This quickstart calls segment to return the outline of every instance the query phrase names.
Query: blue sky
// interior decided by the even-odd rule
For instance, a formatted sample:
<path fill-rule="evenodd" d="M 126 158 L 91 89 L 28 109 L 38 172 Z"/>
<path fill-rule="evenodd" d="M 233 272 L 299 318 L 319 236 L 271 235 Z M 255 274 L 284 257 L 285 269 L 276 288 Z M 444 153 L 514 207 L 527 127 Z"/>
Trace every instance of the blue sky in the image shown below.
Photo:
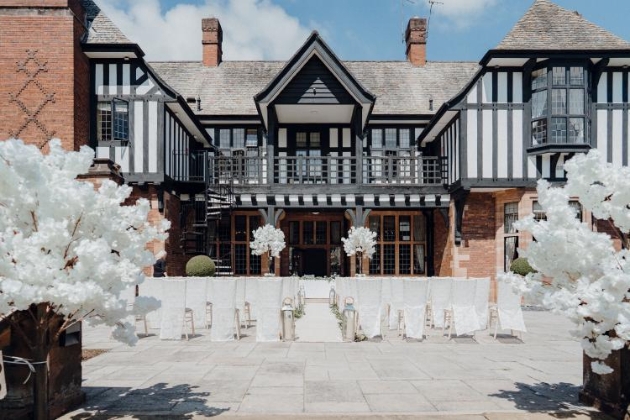
<path fill-rule="evenodd" d="M 410 16 L 428 17 L 429 0 L 95 0 L 118 26 L 144 49 L 149 60 L 199 60 L 201 51 L 200 42 L 200 17 L 214 15 L 220 18 L 225 34 L 224 59 L 272 59 L 287 60 L 305 39 L 311 30 L 317 30 L 342 60 L 404 60 L 404 45 L 401 35 Z M 487 50 L 495 47 L 532 4 L 534 0 L 440 0 L 442 4 L 435 4 L 431 15 L 427 59 L 434 61 L 479 61 Z M 571 10 L 577 10 L 587 19 L 630 41 L 630 0 L 555 0 L 556 4 Z"/>

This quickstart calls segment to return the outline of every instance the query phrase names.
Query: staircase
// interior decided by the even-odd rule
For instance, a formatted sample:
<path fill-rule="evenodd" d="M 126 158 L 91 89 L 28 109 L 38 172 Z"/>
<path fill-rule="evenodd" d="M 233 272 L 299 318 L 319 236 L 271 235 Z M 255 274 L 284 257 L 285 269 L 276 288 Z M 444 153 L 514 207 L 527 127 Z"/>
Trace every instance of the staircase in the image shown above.
<path fill-rule="evenodd" d="M 230 165 L 221 163 L 220 158 L 215 167 L 210 167 L 205 180 L 205 201 L 183 202 L 181 207 L 180 222 L 182 229 L 180 240 L 180 245 L 184 254 L 199 255 L 199 254 L 208 255 L 215 261 L 216 275 L 221 276 L 233 275 L 231 263 L 231 244 L 222 244 L 216 249 L 214 238 L 209 239 L 211 231 L 217 234 L 221 219 L 225 217 L 229 218 L 234 204 L 234 198 L 232 192 L 232 175 L 229 171 Z M 210 161 L 206 157 L 206 162 Z"/>

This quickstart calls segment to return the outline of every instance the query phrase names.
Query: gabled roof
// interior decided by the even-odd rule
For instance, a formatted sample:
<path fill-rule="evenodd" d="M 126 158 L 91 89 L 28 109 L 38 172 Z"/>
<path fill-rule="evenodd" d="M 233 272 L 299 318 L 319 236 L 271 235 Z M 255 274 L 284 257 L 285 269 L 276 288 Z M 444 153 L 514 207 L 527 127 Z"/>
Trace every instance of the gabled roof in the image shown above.
<path fill-rule="evenodd" d="M 406 61 L 344 61 L 343 64 L 366 89 L 377 97 L 372 114 L 381 116 L 394 115 L 432 115 L 445 102 L 458 93 L 477 71 L 480 66 L 475 62 L 429 62 L 423 67 L 417 67 Z M 206 67 L 198 61 L 186 62 L 152 62 L 151 66 L 166 82 L 185 97 L 200 97 L 202 109 L 195 114 L 202 116 L 258 116 L 253 97 L 259 92 L 264 89 L 285 65 L 285 62 L 273 61 L 225 61 L 216 67 Z M 433 110 L 430 109 L 430 99 L 433 99 Z"/>
<path fill-rule="evenodd" d="M 88 21 L 92 21 L 90 28 L 84 43 L 89 44 L 136 44 L 129 40 L 120 30 L 101 10 L 92 0 L 82 0 L 82 3 L 86 11 Z"/>
<path fill-rule="evenodd" d="M 362 126 L 366 124 L 375 102 L 375 96 L 366 89 L 362 85 L 343 64 L 319 35 L 317 31 L 313 31 L 303 44 L 274 78 L 270 80 L 266 87 L 254 96 L 254 100 L 265 125 L 268 123 L 267 108 L 273 101 L 291 81 L 309 61 L 313 57 L 318 57 L 321 61 L 354 99 L 362 109 Z"/>
<path fill-rule="evenodd" d="M 630 43 L 602 28 L 588 21 L 577 12 L 565 9 L 553 3 L 549 0 L 536 0 L 531 7 L 496 48 L 495 50 L 603 50 L 630 49 Z"/>

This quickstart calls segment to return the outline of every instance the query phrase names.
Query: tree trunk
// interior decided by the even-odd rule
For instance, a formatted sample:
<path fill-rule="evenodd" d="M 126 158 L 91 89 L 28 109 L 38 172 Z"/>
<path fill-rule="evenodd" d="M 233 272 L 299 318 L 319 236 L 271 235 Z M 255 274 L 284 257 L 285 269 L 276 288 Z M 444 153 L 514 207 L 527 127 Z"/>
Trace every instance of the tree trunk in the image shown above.
<path fill-rule="evenodd" d="M 34 390 L 33 391 L 34 401 L 33 412 L 35 420 L 48 420 L 48 369 L 47 362 L 49 350 L 48 329 L 49 320 L 46 313 L 47 304 L 39 304 L 37 307 L 37 316 L 38 324 L 35 329 L 35 340 L 36 346 L 33 352 L 33 356 L 35 364 Z"/>
<path fill-rule="evenodd" d="M 34 397 L 34 419 L 39 420 L 48 420 L 48 368 L 46 363 L 39 363 L 35 365 L 35 372 L 34 389 L 33 393 Z M 48 355 L 46 349 L 38 347 L 34 352 L 34 361 L 37 362 L 46 361 Z"/>

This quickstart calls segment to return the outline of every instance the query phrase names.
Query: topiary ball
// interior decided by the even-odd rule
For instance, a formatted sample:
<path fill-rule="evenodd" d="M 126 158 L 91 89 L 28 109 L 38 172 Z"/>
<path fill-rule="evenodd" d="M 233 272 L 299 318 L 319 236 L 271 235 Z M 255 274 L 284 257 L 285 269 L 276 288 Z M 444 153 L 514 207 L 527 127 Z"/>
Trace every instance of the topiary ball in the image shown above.
<path fill-rule="evenodd" d="M 198 255 L 193 257 L 187 262 L 186 267 L 186 275 L 189 277 L 213 277 L 215 274 L 215 263 L 211 258 L 206 255 Z"/>
<path fill-rule="evenodd" d="M 526 258 L 516 258 L 512 263 L 510 267 L 510 271 L 521 276 L 525 276 L 530 273 L 536 273 L 537 271 L 533 269 Z"/>

